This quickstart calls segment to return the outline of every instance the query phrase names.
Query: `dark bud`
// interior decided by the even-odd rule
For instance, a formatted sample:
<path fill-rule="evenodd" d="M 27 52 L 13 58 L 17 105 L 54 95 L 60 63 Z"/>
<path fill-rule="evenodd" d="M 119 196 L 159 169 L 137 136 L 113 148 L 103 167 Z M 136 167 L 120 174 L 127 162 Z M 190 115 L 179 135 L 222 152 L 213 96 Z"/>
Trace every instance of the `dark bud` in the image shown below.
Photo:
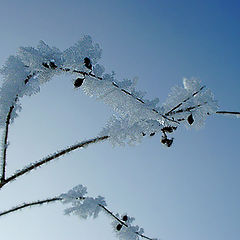
<path fill-rule="evenodd" d="M 162 137 L 161 142 L 163 144 L 167 146 L 167 147 L 171 147 L 171 146 L 173 142 L 173 138 L 171 139 L 165 138 L 167 137 Z"/>
<path fill-rule="evenodd" d="M 85 67 L 86 67 L 91 70 L 92 70 L 92 67 L 91 60 L 87 57 L 84 58 L 84 63 Z"/>
<path fill-rule="evenodd" d="M 125 214 L 122 218 L 122 220 L 126 222 L 128 220 L 128 216 L 126 215 Z"/>
<path fill-rule="evenodd" d="M 145 136 L 146 135 L 143 131 L 142 134 L 142 136 Z"/>
<path fill-rule="evenodd" d="M 191 125 L 193 124 L 194 120 L 192 114 L 187 118 L 188 123 Z"/>
<path fill-rule="evenodd" d="M 119 232 L 120 231 L 122 227 L 122 224 L 118 224 L 116 228 Z"/>
<path fill-rule="evenodd" d="M 150 136 L 154 136 L 155 134 L 155 132 L 151 133 L 150 132 Z"/>
<path fill-rule="evenodd" d="M 42 65 L 47 68 L 49 68 L 49 65 L 47 63 L 43 62 Z"/>
<path fill-rule="evenodd" d="M 50 61 L 49 65 L 51 69 L 56 69 L 57 67 L 57 66 L 54 62 Z"/>
<path fill-rule="evenodd" d="M 161 129 L 163 132 L 172 133 L 175 129 L 176 131 L 177 127 L 169 126 L 170 127 L 165 127 Z"/>
<path fill-rule="evenodd" d="M 81 86 L 84 80 L 84 78 L 77 78 L 74 83 L 74 87 L 77 88 Z"/>

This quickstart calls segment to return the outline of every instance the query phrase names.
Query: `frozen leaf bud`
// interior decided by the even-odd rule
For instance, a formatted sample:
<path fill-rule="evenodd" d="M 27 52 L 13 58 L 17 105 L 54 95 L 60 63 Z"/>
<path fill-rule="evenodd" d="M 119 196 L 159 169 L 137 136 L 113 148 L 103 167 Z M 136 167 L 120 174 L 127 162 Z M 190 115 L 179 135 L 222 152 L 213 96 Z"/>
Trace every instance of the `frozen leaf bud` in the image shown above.
<path fill-rule="evenodd" d="M 120 231 L 122 227 L 122 224 L 118 224 L 116 228 L 119 232 Z"/>
<path fill-rule="evenodd" d="M 188 123 L 191 125 L 193 124 L 194 120 L 192 114 L 187 118 Z"/>
<path fill-rule="evenodd" d="M 45 62 L 43 62 L 42 65 L 47 68 L 49 68 L 49 65 Z"/>
<path fill-rule="evenodd" d="M 122 218 L 122 220 L 126 222 L 128 219 L 127 215 L 124 215 Z"/>
<path fill-rule="evenodd" d="M 84 80 L 84 78 L 77 78 L 74 83 L 74 87 L 77 88 L 81 86 Z"/>
<path fill-rule="evenodd" d="M 173 138 L 171 139 L 166 138 L 168 137 L 162 137 L 161 142 L 163 144 L 167 146 L 167 147 L 171 147 L 171 146 L 173 142 Z"/>
<path fill-rule="evenodd" d="M 52 61 L 50 61 L 49 65 L 51 69 L 56 69 L 57 67 L 57 65 Z"/>
<path fill-rule="evenodd" d="M 91 70 L 92 70 L 92 67 L 91 60 L 87 57 L 84 58 L 84 63 L 85 67 L 86 67 Z"/>

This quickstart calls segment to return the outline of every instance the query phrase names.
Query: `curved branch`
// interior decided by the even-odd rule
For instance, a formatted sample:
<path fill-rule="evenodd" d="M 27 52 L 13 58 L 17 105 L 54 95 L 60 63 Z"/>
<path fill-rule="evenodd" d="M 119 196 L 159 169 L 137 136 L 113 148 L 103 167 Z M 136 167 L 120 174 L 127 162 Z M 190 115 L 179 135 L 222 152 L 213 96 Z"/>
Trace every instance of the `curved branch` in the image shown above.
<path fill-rule="evenodd" d="M 6 184 L 29 172 L 51 161 L 72 151 L 89 145 L 95 143 L 102 141 L 108 138 L 110 136 L 102 136 L 104 137 L 99 137 L 85 141 L 81 142 L 64 149 L 57 152 L 35 163 L 33 163 L 29 166 L 24 168 L 21 170 L 17 171 L 17 173 L 16 173 L 10 177 L 5 179 L 6 180 L 0 183 L 0 188 L 4 186 Z"/>
<path fill-rule="evenodd" d="M 3 152 L 2 161 L 1 176 L 0 181 L 0 185 L 5 182 L 6 168 L 6 156 L 7 152 L 8 134 L 9 128 L 11 116 L 15 106 L 15 104 L 18 100 L 18 95 L 16 95 L 13 105 L 10 108 L 7 116 L 5 128 L 4 135 Z M 25 86 L 33 76 L 35 76 L 36 73 L 32 73 L 34 74 L 29 74 L 24 81 Z"/>
<path fill-rule="evenodd" d="M 102 80 L 104 79 L 95 75 L 91 72 L 88 73 L 88 72 L 76 70 L 73 70 L 69 68 L 58 67 L 54 62 L 54 66 L 53 64 L 52 67 L 46 63 L 42 63 L 42 64 L 44 67 L 49 69 L 49 68 L 53 70 L 57 70 L 57 69 L 61 71 L 68 72 L 77 73 L 81 74 L 85 77 L 86 76 L 92 77 L 98 80 Z M 140 103 L 145 104 L 145 102 L 141 99 L 137 97 L 134 96 L 131 92 L 127 91 L 124 89 L 120 87 L 114 82 L 112 82 L 112 85 L 117 88 L 120 89 L 121 92 L 125 93 L 125 94 L 130 96 Z M 157 114 L 158 114 L 165 119 L 171 122 L 173 122 L 179 124 L 179 122 L 173 119 L 168 118 L 166 114 L 161 114 L 160 112 L 153 108 L 154 109 L 150 109 Z"/>

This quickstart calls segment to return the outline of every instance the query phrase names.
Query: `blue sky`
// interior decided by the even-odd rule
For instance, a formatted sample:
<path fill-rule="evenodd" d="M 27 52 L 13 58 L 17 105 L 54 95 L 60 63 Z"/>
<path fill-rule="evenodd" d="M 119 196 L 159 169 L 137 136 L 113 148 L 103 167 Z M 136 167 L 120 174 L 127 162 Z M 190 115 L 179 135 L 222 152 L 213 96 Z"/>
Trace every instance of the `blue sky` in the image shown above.
<path fill-rule="evenodd" d="M 146 235 L 167 240 L 226 240 L 238 240 L 240 235 L 239 146 L 240 120 L 231 117 L 209 116 L 203 129 L 197 131 L 181 128 L 174 134 L 175 140 L 173 147 L 168 149 L 161 145 L 159 135 L 145 139 L 140 145 L 113 148 L 108 142 L 77 151 L 21 178 L 0 191 L 1 211 L 22 202 L 51 197 L 66 191 L 80 183 L 88 187 L 89 195 L 95 196 L 100 195 L 105 197 L 109 207 L 113 212 L 128 213 L 136 218 L 136 223 L 145 229 Z M 149 98 L 159 97 L 161 103 L 165 100 L 171 87 L 177 84 L 181 86 L 183 77 L 197 77 L 214 92 L 221 110 L 240 111 L 239 93 L 240 85 L 239 81 L 240 29 L 239 1 L 146 1 L 140 0 L 104 1 L 45 1 L 6 1 L 2 0 L 0 10 L 1 43 L 0 48 L 0 64 L 2 65 L 9 55 L 15 54 L 19 46 L 36 46 L 40 39 L 63 50 L 73 44 L 84 34 L 88 34 L 101 45 L 103 52 L 101 62 L 108 72 L 115 70 L 118 79 L 139 77 L 138 89 L 146 91 Z M 96 136 L 105 124 L 112 112 L 110 108 L 85 95 L 82 91 L 73 89 L 72 80 L 65 77 L 58 77 L 42 87 L 41 93 L 32 97 L 22 99 L 23 110 L 10 129 L 10 145 L 8 155 L 8 174 L 67 145 Z M 110 220 L 103 214 L 95 220 L 84 221 L 77 218 L 63 215 L 63 205 L 55 204 L 26 210 L 1 218 L 0 223 L 1 239 L 35 240 L 50 239 L 64 240 L 69 238 L 90 239 L 116 239 L 110 227 Z"/>

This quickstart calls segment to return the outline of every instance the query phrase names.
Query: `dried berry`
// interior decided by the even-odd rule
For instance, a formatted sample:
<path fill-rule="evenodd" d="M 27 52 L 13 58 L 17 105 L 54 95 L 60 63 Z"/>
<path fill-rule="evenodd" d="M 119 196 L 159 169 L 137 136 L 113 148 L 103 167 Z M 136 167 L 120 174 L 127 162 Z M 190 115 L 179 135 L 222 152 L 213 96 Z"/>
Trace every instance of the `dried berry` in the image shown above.
<path fill-rule="evenodd" d="M 49 68 L 49 65 L 45 62 L 43 62 L 42 65 L 47 68 Z"/>
<path fill-rule="evenodd" d="M 126 222 L 128 220 L 128 216 L 126 215 L 125 214 L 122 218 L 122 220 Z"/>
<path fill-rule="evenodd" d="M 188 123 L 191 125 L 193 124 L 194 120 L 192 114 L 187 118 Z"/>
<path fill-rule="evenodd" d="M 57 67 L 57 66 L 54 62 L 50 61 L 49 65 L 51 69 L 56 69 Z"/>
<path fill-rule="evenodd" d="M 120 231 L 122 227 L 122 224 L 118 224 L 116 228 L 119 232 Z"/>
<path fill-rule="evenodd" d="M 77 78 L 74 83 L 74 87 L 77 88 L 81 86 L 84 80 L 84 78 Z"/>
<path fill-rule="evenodd" d="M 87 57 L 84 58 L 84 63 L 85 67 L 86 67 L 91 70 L 92 70 L 92 67 L 91 60 Z"/>
<path fill-rule="evenodd" d="M 151 133 L 150 132 L 150 136 L 154 136 L 155 134 L 155 132 Z"/>

